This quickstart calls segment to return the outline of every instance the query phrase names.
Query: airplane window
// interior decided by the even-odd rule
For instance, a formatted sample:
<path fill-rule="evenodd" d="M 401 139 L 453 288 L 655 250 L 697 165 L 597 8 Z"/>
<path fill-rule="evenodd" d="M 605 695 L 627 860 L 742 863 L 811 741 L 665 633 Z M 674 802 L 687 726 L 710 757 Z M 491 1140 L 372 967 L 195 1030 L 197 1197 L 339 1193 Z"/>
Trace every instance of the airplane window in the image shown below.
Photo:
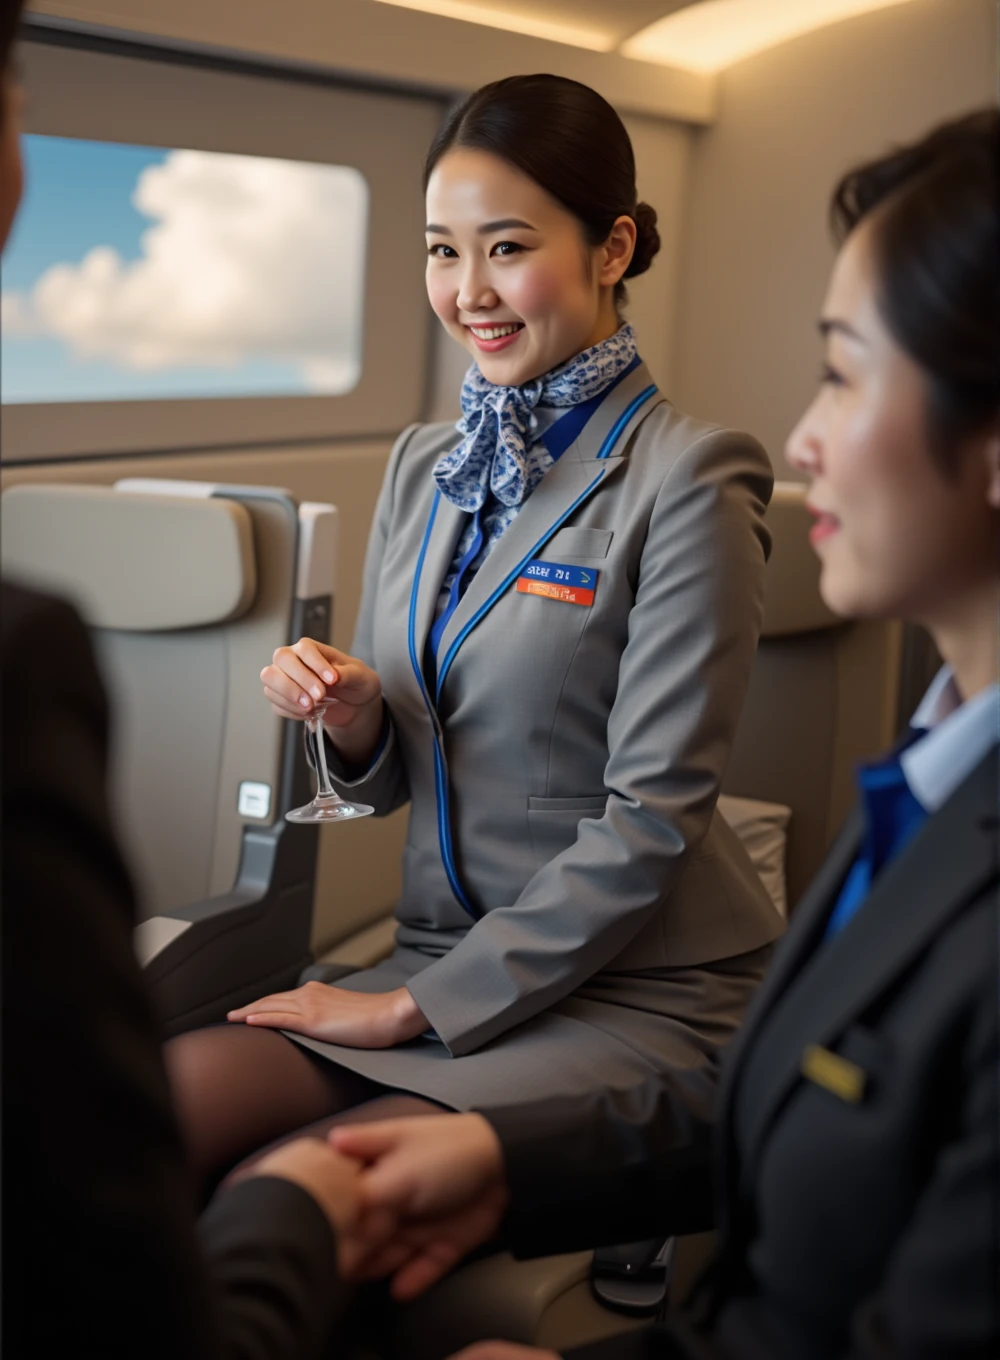
<path fill-rule="evenodd" d="M 0 448 L 3 465 L 82 457 L 257 448 L 361 439 L 390 440 L 425 411 L 433 335 L 424 284 L 423 158 L 445 110 L 440 94 L 346 83 L 337 76 L 200 56 L 45 30 L 20 43 L 25 93 L 26 192 L 0 277 Z"/>
<path fill-rule="evenodd" d="M 202 150 L 152 147 L 34 134 L 24 139 L 28 194 L 3 264 L 0 325 L 0 395 L 4 404 L 260 396 L 343 395 L 360 382 L 369 192 L 364 175 L 354 167 Z"/>

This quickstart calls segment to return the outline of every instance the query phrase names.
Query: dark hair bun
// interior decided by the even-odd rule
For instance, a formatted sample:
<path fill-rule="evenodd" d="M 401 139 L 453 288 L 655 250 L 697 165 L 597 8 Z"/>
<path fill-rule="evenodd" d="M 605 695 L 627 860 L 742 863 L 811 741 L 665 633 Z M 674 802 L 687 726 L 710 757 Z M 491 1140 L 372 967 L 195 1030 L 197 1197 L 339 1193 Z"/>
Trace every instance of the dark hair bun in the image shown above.
<path fill-rule="evenodd" d="M 638 231 L 634 253 L 624 277 L 631 278 L 642 274 L 648 270 L 661 246 L 661 240 L 657 227 L 657 212 L 648 204 L 640 201 L 632 215 Z"/>

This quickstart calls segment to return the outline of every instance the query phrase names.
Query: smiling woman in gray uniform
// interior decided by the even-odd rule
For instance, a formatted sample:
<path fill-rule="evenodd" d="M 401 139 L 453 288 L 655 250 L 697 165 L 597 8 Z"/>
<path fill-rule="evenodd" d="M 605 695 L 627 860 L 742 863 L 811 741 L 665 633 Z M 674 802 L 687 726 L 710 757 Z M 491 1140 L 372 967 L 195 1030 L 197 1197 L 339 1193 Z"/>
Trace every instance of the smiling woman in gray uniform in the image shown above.
<path fill-rule="evenodd" d="M 771 466 L 753 439 L 684 417 L 657 389 L 621 316 L 625 280 L 646 271 L 660 246 L 653 209 L 637 201 L 632 147 L 617 113 L 590 88 L 558 77 L 517 77 L 480 89 L 448 118 L 427 157 L 427 289 L 438 319 L 475 360 L 463 386 L 461 423 L 408 428 L 392 452 L 372 529 L 353 656 L 306 638 L 277 652 L 262 674 L 266 697 L 280 716 L 304 718 L 321 697 L 339 700 L 323 716 L 328 759 L 338 791 L 387 813 L 411 802 L 396 950 L 389 960 L 331 986 L 311 984 L 233 1012 L 229 1024 L 174 1039 L 167 1055 L 196 1166 L 209 1180 L 268 1140 L 394 1091 L 411 1095 L 396 1108 L 466 1107 L 633 1086 L 660 1073 L 698 1110 L 710 1109 L 719 1051 L 738 1025 L 781 924 L 738 840 L 714 810 L 761 628 Z"/>

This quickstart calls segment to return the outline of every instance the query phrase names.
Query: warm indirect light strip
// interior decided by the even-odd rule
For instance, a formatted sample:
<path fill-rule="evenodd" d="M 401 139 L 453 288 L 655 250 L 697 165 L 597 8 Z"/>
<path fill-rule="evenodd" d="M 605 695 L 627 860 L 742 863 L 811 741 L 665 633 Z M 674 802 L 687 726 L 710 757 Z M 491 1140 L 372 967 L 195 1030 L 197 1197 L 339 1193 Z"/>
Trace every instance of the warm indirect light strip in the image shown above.
<path fill-rule="evenodd" d="M 461 0 L 378 0 L 378 2 L 499 29 L 602 52 L 612 51 L 616 45 L 615 38 L 598 31 L 532 17 L 520 12 L 512 12 L 489 8 Z"/>
<path fill-rule="evenodd" d="M 703 0 L 657 21 L 625 42 L 620 50 L 626 57 L 679 67 L 703 73 L 714 73 L 765 49 L 837 21 L 905 3 L 910 0 Z"/>

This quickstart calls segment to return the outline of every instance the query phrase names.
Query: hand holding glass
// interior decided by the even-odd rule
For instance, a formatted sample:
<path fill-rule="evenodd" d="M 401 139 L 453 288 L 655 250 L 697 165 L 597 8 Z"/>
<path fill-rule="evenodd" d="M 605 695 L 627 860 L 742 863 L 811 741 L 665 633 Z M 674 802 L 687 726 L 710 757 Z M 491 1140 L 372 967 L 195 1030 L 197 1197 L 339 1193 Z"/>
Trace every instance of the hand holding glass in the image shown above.
<path fill-rule="evenodd" d="M 341 799 L 334 789 L 330 780 L 326 759 L 325 741 L 322 722 L 323 713 L 337 700 L 329 698 L 317 700 L 305 721 L 306 729 L 313 739 L 318 783 L 317 792 L 311 803 L 287 812 L 286 819 L 295 823 L 324 823 L 342 821 L 366 816 L 375 812 L 373 807 Z"/>

